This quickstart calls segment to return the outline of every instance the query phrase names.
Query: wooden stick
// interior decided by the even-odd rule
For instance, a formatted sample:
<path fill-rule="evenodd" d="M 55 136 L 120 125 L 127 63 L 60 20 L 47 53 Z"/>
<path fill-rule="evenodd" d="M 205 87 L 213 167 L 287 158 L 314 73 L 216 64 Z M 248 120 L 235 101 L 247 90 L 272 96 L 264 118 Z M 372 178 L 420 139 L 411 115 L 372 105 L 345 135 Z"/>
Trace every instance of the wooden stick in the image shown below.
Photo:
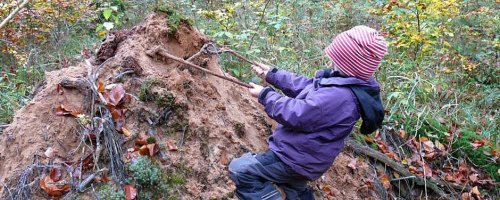
<path fill-rule="evenodd" d="M 24 0 L 24 1 L 5 18 L 0 25 L 0 29 L 4 26 L 14 17 L 16 13 L 24 7 L 29 1 L 30 0 Z"/>
<path fill-rule="evenodd" d="M 409 170 L 405 168 L 401 165 L 389 158 L 383 154 L 366 146 L 362 145 L 355 141 L 351 140 L 347 140 L 346 145 L 352 148 L 357 153 L 366 155 L 385 164 L 393 169 L 402 175 L 407 177 L 414 176 Z M 451 196 L 441 189 L 438 185 L 443 183 L 443 182 L 430 179 L 426 181 L 421 177 L 417 176 L 412 180 L 418 185 L 423 186 L 431 189 L 442 198 L 447 199 L 456 199 Z M 447 182 L 447 184 L 452 186 L 454 188 L 458 187 L 453 184 Z"/>
<path fill-rule="evenodd" d="M 240 54 L 233 50 L 226 47 L 223 47 L 223 50 L 228 52 L 234 55 L 241 60 L 246 62 L 250 64 L 257 65 L 259 64 L 257 63 L 249 60 Z"/>
<path fill-rule="evenodd" d="M 152 57 L 157 54 L 164 57 L 171 59 L 180 63 L 185 64 L 189 66 L 197 69 L 222 79 L 227 80 L 231 82 L 247 88 L 253 88 L 252 86 L 248 84 L 235 79 L 234 79 L 218 74 L 194 64 L 172 55 L 168 53 L 166 49 L 160 47 L 154 48 L 156 49 L 146 51 L 147 55 Z"/>

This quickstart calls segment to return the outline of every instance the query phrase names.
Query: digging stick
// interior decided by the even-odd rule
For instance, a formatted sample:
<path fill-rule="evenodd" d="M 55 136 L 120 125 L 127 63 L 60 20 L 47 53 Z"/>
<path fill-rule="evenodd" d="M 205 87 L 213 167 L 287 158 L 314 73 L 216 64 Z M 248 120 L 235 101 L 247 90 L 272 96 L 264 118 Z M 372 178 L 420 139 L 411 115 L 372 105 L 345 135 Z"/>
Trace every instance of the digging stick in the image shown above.
<path fill-rule="evenodd" d="M 233 50 L 226 47 L 223 47 L 224 50 L 232 54 L 241 60 L 253 65 L 258 65 L 258 63 L 249 60 L 240 54 Z"/>
<path fill-rule="evenodd" d="M 154 49 L 146 51 L 146 54 L 151 57 L 157 54 L 164 57 L 169 58 L 180 63 L 182 63 L 212 75 L 222 79 L 227 80 L 231 82 L 247 88 L 253 88 L 252 86 L 246 83 L 242 82 L 238 80 L 223 76 L 206 69 L 177 57 L 170 54 L 163 48 L 158 47 Z"/>

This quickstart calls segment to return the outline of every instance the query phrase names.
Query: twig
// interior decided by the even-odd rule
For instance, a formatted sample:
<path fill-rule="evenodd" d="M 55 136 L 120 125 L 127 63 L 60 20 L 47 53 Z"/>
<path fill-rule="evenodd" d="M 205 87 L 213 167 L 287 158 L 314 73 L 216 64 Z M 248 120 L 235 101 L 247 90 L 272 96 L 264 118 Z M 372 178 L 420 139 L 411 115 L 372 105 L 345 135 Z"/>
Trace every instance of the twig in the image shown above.
<path fill-rule="evenodd" d="M 30 0 L 25 0 L 15 9 L 4 19 L 0 25 L 0 29 L 2 29 L 15 15 L 16 14 L 24 7 L 26 6 L 29 1 Z"/>
<path fill-rule="evenodd" d="M 115 78 L 113 79 L 118 80 L 122 78 L 124 78 L 122 77 L 128 74 L 132 74 L 136 72 L 132 70 L 127 70 L 123 72 L 122 72 L 116 76 L 115 77 Z"/>
<path fill-rule="evenodd" d="M 97 171 L 90 175 L 85 179 L 81 182 L 80 183 L 77 187 L 78 192 L 84 192 L 84 188 L 98 175 L 104 171 L 108 170 L 105 168 L 102 169 Z"/>
<path fill-rule="evenodd" d="M 6 128 L 10 126 L 10 124 L 6 124 L 4 125 L 0 125 L 0 129 Z"/>
<path fill-rule="evenodd" d="M 183 145 L 185 137 L 185 132 L 186 134 L 187 128 L 189 126 L 185 125 L 183 128 L 183 130 L 182 134 L 181 139 L 178 146 L 179 146 L 179 150 Z"/>
<path fill-rule="evenodd" d="M 154 48 L 156 49 L 146 51 L 147 55 L 152 57 L 156 55 L 157 54 L 163 57 L 169 58 L 173 60 L 187 65 L 194 68 L 212 75 L 222 79 L 227 80 L 231 82 L 247 88 L 252 88 L 252 86 L 248 84 L 235 79 L 223 76 L 206 69 L 199 66 L 186 61 L 182 59 L 172 55 L 168 53 L 166 49 L 159 47 Z"/>
<path fill-rule="evenodd" d="M 370 148 L 371 147 L 364 146 L 352 140 L 346 141 L 346 145 L 352 148 L 355 152 L 366 155 L 385 164 L 404 176 L 414 176 L 408 170 L 399 164 L 389 158 L 383 154 Z M 423 186 L 433 190 L 437 194 L 441 197 L 445 199 L 455 199 L 445 192 L 438 186 L 439 182 L 432 179 L 425 180 L 421 177 L 417 176 L 412 180 L 418 185 Z"/>

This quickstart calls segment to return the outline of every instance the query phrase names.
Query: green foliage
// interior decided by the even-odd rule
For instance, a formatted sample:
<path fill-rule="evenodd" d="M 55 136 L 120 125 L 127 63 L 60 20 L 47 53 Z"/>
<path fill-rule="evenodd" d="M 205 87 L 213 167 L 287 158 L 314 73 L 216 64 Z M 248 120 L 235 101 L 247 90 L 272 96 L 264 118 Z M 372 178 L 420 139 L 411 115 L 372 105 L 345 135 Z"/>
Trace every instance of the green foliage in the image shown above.
<path fill-rule="evenodd" d="M 140 190 L 138 195 L 139 199 L 162 199 L 173 198 L 169 195 L 169 191 L 168 189 L 178 185 L 184 184 L 185 180 L 183 176 L 178 174 L 169 173 L 161 169 L 160 166 L 155 163 L 146 156 L 142 156 L 131 162 L 132 163 L 127 167 L 132 174 L 132 180 Z"/>
<path fill-rule="evenodd" d="M 190 25 L 192 24 L 192 21 L 181 14 L 175 9 L 171 6 L 168 6 L 161 4 L 155 8 L 156 13 L 157 12 L 163 12 L 167 14 L 166 18 L 169 29 L 169 33 L 175 33 L 180 25 L 183 23 Z"/>
<path fill-rule="evenodd" d="M 125 194 L 123 190 L 121 189 L 117 189 L 111 184 L 103 184 L 99 186 L 98 191 L 100 198 L 104 200 L 121 200 L 125 199 Z"/>
<path fill-rule="evenodd" d="M 99 38 L 104 38 L 108 32 L 123 25 L 126 18 L 126 1 L 122 0 L 99 0 L 94 3 L 97 11 L 96 20 L 95 18 L 96 24 L 95 32 Z"/>
<path fill-rule="evenodd" d="M 141 86 L 141 88 L 139 94 L 139 99 L 142 101 L 152 101 L 156 98 L 154 98 L 154 94 L 151 91 L 152 87 L 160 82 L 156 79 L 152 78 L 149 78 L 145 80 Z"/>

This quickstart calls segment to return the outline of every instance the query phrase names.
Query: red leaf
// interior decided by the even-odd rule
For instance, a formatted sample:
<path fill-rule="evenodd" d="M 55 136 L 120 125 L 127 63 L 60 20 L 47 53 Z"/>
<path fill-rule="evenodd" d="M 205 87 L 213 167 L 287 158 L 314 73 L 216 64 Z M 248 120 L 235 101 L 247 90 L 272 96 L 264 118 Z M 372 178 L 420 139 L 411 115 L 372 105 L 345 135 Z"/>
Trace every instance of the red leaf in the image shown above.
<path fill-rule="evenodd" d="M 109 96 L 110 104 L 112 104 L 114 106 L 118 105 L 122 99 L 125 95 L 125 91 L 122 84 L 119 84 L 117 85 L 111 89 Z"/>
<path fill-rule="evenodd" d="M 135 145 L 140 146 L 147 145 L 148 144 L 145 138 L 140 138 L 136 140 L 135 141 Z"/>
<path fill-rule="evenodd" d="M 60 179 L 62 175 L 61 170 L 58 168 L 52 168 L 52 169 L 49 174 L 50 178 L 55 182 L 58 182 Z"/>
<path fill-rule="evenodd" d="M 325 185 L 327 186 L 323 186 L 322 190 L 324 194 L 328 195 L 326 196 L 334 197 L 335 195 L 331 188 L 329 187 L 331 186 Z"/>
<path fill-rule="evenodd" d="M 149 154 L 149 147 L 148 149 L 147 145 L 144 145 L 140 147 L 139 150 L 139 154 L 144 156 Z"/>
<path fill-rule="evenodd" d="M 124 188 L 125 192 L 126 200 L 131 200 L 135 199 L 137 195 L 137 190 L 133 187 L 135 186 L 129 185 L 125 185 Z"/>
<path fill-rule="evenodd" d="M 51 179 L 50 176 L 46 176 L 42 179 L 41 179 L 39 184 L 41 189 L 43 189 L 48 195 L 53 196 L 62 196 L 62 195 L 70 190 L 70 185 L 68 184 L 58 184 Z"/>
<path fill-rule="evenodd" d="M 80 113 L 80 111 L 72 110 L 67 108 L 63 105 L 62 104 L 58 106 L 55 109 L 55 114 L 58 116 L 62 116 L 71 115 L 75 117 L 77 117 Z"/>

